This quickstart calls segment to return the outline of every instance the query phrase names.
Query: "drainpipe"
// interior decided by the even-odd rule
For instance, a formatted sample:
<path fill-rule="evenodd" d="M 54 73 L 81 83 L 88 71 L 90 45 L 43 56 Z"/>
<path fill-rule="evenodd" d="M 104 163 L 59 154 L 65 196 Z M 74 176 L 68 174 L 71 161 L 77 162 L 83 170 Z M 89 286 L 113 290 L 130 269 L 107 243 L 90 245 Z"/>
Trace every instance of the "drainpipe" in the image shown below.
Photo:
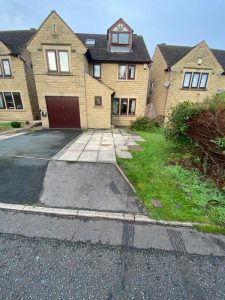
<path fill-rule="evenodd" d="M 169 86 L 167 89 L 165 102 L 164 113 L 164 119 L 165 121 L 166 111 L 167 106 L 168 98 Z M 169 71 L 169 76 L 168 80 L 170 83 L 171 74 L 171 70 L 169 67 L 168 73 Z"/>

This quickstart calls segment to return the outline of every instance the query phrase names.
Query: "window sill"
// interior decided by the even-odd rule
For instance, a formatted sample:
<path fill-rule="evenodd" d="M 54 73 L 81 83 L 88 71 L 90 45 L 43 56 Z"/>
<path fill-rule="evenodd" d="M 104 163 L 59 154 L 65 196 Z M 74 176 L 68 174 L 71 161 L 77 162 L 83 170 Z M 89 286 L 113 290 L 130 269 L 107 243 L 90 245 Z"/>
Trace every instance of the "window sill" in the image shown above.
<path fill-rule="evenodd" d="M 52 72 L 48 72 L 45 74 L 53 76 L 71 76 L 74 74 L 70 73 L 64 73 Z"/>
<path fill-rule="evenodd" d="M 24 109 L 0 109 L 0 112 L 23 112 L 26 110 Z"/>
<path fill-rule="evenodd" d="M 0 76 L 0 79 L 13 79 L 15 77 L 13 76 Z"/>
<path fill-rule="evenodd" d="M 180 90 L 190 91 L 194 92 L 192 91 L 199 91 L 197 92 L 201 91 L 204 92 L 208 90 L 206 89 L 202 89 L 188 88 L 181 88 Z"/>
<path fill-rule="evenodd" d="M 103 109 L 105 107 L 102 105 L 94 105 L 93 108 L 96 109 Z"/>
<path fill-rule="evenodd" d="M 123 82 L 133 82 L 137 80 L 135 79 L 119 79 L 116 81 Z"/>
<path fill-rule="evenodd" d="M 129 114 L 131 115 L 112 115 L 112 117 L 127 117 L 125 118 L 130 117 L 136 117 L 136 115 L 132 114 L 133 115 Z"/>

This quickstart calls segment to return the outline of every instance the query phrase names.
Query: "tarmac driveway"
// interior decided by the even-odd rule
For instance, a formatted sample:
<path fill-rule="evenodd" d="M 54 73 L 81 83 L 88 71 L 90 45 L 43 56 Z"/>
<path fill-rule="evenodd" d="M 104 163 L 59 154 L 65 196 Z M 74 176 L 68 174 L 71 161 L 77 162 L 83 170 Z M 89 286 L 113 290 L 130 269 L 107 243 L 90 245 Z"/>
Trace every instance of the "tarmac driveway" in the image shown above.
<path fill-rule="evenodd" d="M 43 130 L 39 130 L 30 132 L 26 134 L 14 137 L 4 140 L 0 141 L 0 156 L 9 156 L 14 157 L 19 156 L 26 157 L 43 158 L 48 159 L 52 157 L 57 153 L 65 146 L 77 137 L 81 132 L 80 130 L 49 130 L 45 129 Z"/>
<path fill-rule="evenodd" d="M 26 134 L 13 137 L 0 141 L 0 202 L 15 204 L 32 204 L 37 203 L 42 187 L 43 181 L 48 164 L 48 160 L 79 135 L 81 131 L 73 130 L 36 130 L 38 131 L 33 131 Z"/>
<path fill-rule="evenodd" d="M 78 136 L 80 132 L 71 130 L 41 130 L 0 141 L 0 202 L 15 204 L 37 204 L 43 206 L 66 208 L 70 208 L 118 212 L 139 213 L 143 211 L 138 201 L 134 192 L 123 176 L 114 164 L 100 163 L 71 162 L 52 159 L 60 150 Z"/>

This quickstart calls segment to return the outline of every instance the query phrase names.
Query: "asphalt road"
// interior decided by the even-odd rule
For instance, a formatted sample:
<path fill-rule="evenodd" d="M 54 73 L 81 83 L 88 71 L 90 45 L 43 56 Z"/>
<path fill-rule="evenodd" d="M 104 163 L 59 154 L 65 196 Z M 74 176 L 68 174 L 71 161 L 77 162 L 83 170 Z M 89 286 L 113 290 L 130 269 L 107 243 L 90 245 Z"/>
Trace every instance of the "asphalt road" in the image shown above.
<path fill-rule="evenodd" d="M 193 255 L 159 250 L 142 250 L 132 249 L 128 247 L 95 245 L 42 239 L 33 239 L 5 234 L 0 234 L 0 287 L 1 299 L 112 299 L 173 299 L 194 299 L 198 300 L 205 299 L 221 300 L 225 298 L 225 262 L 224 257 L 206 256 Z"/>

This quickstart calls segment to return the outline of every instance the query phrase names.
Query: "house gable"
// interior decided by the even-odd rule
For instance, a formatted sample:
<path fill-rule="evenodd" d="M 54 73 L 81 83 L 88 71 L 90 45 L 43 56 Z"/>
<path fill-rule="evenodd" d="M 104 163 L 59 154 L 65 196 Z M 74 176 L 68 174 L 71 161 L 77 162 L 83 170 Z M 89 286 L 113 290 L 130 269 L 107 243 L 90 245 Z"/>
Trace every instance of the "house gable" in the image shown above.
<path fill-rule="evenodd" d="M 0 55 L 9 55 L 10 54 L 10 50 L 1 40 L 0 42 Z"/>
<path fill-rule="evenodd" d="M 198 69 L 207 69 L 222 73 L 223 69 L 211 50 L 208 46 L 204 40 L 197 45 L 189 51 L 181 58 L 171 66 L 171 70 L 175 71 L 175 70 L 183 68 Z"/>
<path fill-rule="evenodd" d="M 36 51 L 43 48 L 42 47 L 43 44 L 50 45 L 71 45 L 71 50 L 77 52 L 78 54 L 82 54 L 86 53 L 87 49 L 86 47 L 80 40 L 72 30 L 58 14 L 53 10 L 49 15 L 44 21 L 39 28 L 34 36 L 30 40 L 27 45 L 28 51 Z"/>

